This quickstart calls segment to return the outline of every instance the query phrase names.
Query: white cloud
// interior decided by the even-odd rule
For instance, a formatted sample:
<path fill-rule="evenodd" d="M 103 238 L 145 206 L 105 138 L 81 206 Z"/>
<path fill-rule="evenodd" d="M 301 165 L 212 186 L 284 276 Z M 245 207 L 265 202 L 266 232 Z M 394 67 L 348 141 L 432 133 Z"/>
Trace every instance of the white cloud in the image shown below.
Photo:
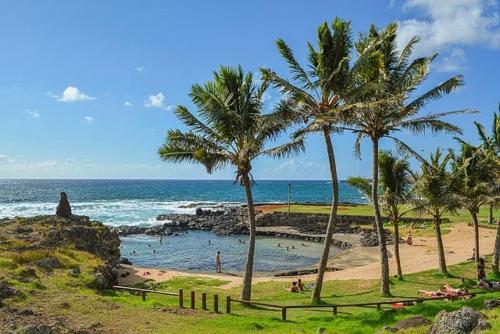
<path fill-rule="evenodd" d="M 133 105 L 134 104 L 128 101 L 125 101 L 123 105 L 126 107 L 132 107 Z"/>
<path fill-rule="evenodd" d="M 85 122 L 89 124 L 93 122 L 94 120 L 94 118 L 89 116 L 85 116 L 83 119 Z"/>
<path fill-rule="evenodd" d="M 464 50 L 460 48 L 454 48 L 449 55 L 445 56 L 442 60 L 438 65 L 437 70 L 445 72 L 455 72 L 462 71 L 467 69 L 466 63 L 467 63 Z"/>
<path fill-rule="evenodd" d="M 2 154 L 0 154 L 0 164 L 10 164 L 15 162 L 15 159 L 13 159 L 6 155 Z"/>
<path fill-rule="evenodd" d="M 146 108 L 165 108 L 165 103 L 164 105 L 165 100 L 165 96 L 163 93 L 159 92 L 158 94 L 154 95 L 149 95 L 144 104 Z"/>
<path fill-rule="evenodd" d="M 141 66 L 143 65 L 136 67 L 136 71 L 138 72 L 142 72 L 146 69 L 145 66 Z"/>
<path fill-rule="evenodd" d="M 72 86 L 68 86 L 63 92 L 60 96 L 55 95 L 49 92 L 47 93 L 51 96 L 57 99 L 58 101 L 63 102 L 70 102 L 85 101 L 94 100 L 97 98 L 89 96 L 83 93 L 76 87 Z"/>
<path fill-rule="evenodd" d="M 32 118 L 37 119 L 41 117 L 40 113 L 36 110 L 30 111 L 32 110 L 26 110 L 26 113 L 30 115 L 31 117 Z"/>
<path fill-rule="evenodd" d="M 463 65 L 465 61 L 465 54 L 461 55 L 456 50 L 466 46 L 481 45 L 493 48 L 500 48 L 500 16 L 496 10 L 496 1 L 488 0 L 405 0 L 402 8 L 408 12 L 419 14 L 420 18 L 414 18 L 401 21 L 398 37 L 398 44 L 401 46 L 414 36 L 419 36 L 421 40 L 417 46 L 416 55 L 421 56 L 444 51 L 450 47 L 454 48 L 455 55 L 450 54 L 447 63 L 458 62 Z M 452 71 L 457 66 L 448 66 Z"/>

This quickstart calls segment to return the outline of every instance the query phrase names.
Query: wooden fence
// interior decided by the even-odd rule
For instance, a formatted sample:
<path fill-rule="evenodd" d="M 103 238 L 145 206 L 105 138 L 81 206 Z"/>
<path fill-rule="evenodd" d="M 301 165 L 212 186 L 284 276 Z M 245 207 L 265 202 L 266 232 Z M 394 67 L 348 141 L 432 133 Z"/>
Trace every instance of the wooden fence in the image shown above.
<path fill-rule="evenodd" d="M 337 315 L 339 308 L 364 307 L 376 307 L 379 311 L 383 305 L 389 305 L 397 303 L 406 303 L 405 307 L 429 301 L 444 300 L 446 299 L 451 300 L 463 297 L 472 297 L 478 294 L 487 293 L 486 292 L 470 293 L 457 296 L 440 296 L 425 298 L 419 298 L 372 302 L 364 303 L 340 304 L 297 305 L 283 305 L 234 299 L 229 296 L 226 297 L 225 310 L 225 314 L 231 314 L 232 309 L 231 306 L 233 302 L 242 304 L 248 306 L 255 306 L 271 308 L 281 310 L 281 320 L 287 321 L 287 310 L 294 309 L 310 309 L 331 308 L 333 317 Z M 120 286 L 113 286 L 113 289 L 139 293 L 144 301 L 146 300 L 146 295 L 150 293 L 154 294 L 158 294 L 166 296 L 174 296 L 178 297 L 178 303 L 180 308 L 184 308 L 184 293 L 183 289 L 179 289 L 177 293 L 172 292 L 143 289 Z M 219 295 L 213 294 L 213 312 L 219 313 Z M 196 309 L 196 293 L 194 290 L 190 292 L 190 309 Z M 207 302 L 207 293 L 201 293 L 201 308 L 208 311 Z"/>

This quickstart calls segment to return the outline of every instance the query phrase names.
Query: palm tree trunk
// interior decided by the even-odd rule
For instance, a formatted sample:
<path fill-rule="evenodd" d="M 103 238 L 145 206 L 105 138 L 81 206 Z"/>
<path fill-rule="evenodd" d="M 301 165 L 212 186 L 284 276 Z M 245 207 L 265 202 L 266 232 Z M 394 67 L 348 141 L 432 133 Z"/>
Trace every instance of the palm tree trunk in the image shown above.
<path fill-rule="evenodd" d="M 478 221 L 477 214 L 476 210 L 470 210 L 471 215 L 473 220 L 474 230 L 475 251 L 474 255 L 475 261 L 477 263 L 478 263 L 480 255 L 479 244 L 479 226 Z"/>
<path fill-rule="evenodd" d="M 318 303 L 321 297 L 321 293 L 324 276 L 326 270 L 334 229 L 336 224 L 338 203 L 339 188 L 336 167 L 336 165 L 333 147 L 331 140 L 329 128 L 325 127 L 323 130 L 324 138 L 327 151 L 332 182 L 332 204 L 322 252 L 318 268 L 318 273 L 316 279 L 315 286 L 312 293 L 312 303 Z"/>
<path fill-rule="evenodd" d="M 488 223 L 490 224 L 494 224 L 494 214 L 493 216 L 494 203 L 492 202 L 490 203 L 489 204 L 489 210 Z"/>
<path fill-rule="evenodd" d="M 378 154 L 379 156 L 378 147 L 378 139 L 372 139 L 373 147 L 372 178 L 372 201 L 374 209 L 376 226 L 378 235 L 380 256 L 381 268 L 381 287 L 380 294 L 383 296 L 390 296 L 389 279 L 389 267 L 385 233 L 381 217 L 378 199 Z"/>
<path fill-rule="evenodd" d="M 448 275 L 446 261 L 445 257 L 444 248 L 440 226 L 441 221 L 439 217 L 434 217 L 434 223 L 436 232 L 437 246 L 438 250 L 439 266 L 439 270 L 440 274 L 444 275 Z"/>
<path fill-rule="evenodd" d="M 398 217 L 397 210 L 395 215 L 394 213 L 394 217 L 392 217 L 393 221 L 392 222 L 394 226 L 394 235 L 395 239 L 394 250 L 395 262 L 396 260 L 397 274 L 398 278 L 402 280 L 403 278 L 401 263 L 400 259 L 399 246 L 399 234 Z"/>
<path fill-rule="evenodd" d="M 500 274 L 499 268 L 500 252 L 500 220 L 497 224 L 497 230 L 495 242 L 493 257 L 492 262 L 492 267 L 493 271 L 496 275 Z"/>
<path fill-rule="evenodd" d="M 252 194 L 251 189 L 251 183 L 248 174 L 243 174 L 242 177 L 243 185 L 245 190 L 247 201 L 248 214 L 249 228 L 249 241 L 248 246 L 247 259 L 245 269 L 245 273 L 243 283 L 243 288 L 241 294 L 241 300 L 245 300 L 247 301 L 251 300 L 252 277 L 253 273 L 253 269 L 255 246 L 256 231 L 255 220 L 255 214 Z"/>

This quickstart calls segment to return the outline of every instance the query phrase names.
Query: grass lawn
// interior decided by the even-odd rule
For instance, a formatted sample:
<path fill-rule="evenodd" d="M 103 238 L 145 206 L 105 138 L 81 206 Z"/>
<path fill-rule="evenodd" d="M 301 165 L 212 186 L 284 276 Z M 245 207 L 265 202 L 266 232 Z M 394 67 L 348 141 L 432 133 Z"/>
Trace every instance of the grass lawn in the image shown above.
<path fill-rule="evenodd" d="M 340 205 L 338 209 L 338 214 L 343 215 L 354 215 L 373 216 L 373 208 L 369 205 Z M 312 213 L 317 213 L 330 214 L 330 206 L 313 205 L 303 204 L 293 204 L 291 207 L 291 212 Z M 442 218 L 447 218 L 452 222 L 464 222 L 468 223 L 472 221 L 469 212 L 461 212 L 456 215 L 447 214 Z M 481 207 L 478 217 L 481 222 L 487 222 L 488 216 L 488 207 Z M 273 207 L 272 211 L 284 212 L 288 212 L 288 207 L 286 204 L 276 208 Z M 405 217 L 420 217 L 419 212 L 409 212 Z M 500 215 L 500 209 L 496 209 L 494 212 L 494 216 L 498 218 Z M 427 218 L 432 218 L 423 212 L 422 217 Z"/>

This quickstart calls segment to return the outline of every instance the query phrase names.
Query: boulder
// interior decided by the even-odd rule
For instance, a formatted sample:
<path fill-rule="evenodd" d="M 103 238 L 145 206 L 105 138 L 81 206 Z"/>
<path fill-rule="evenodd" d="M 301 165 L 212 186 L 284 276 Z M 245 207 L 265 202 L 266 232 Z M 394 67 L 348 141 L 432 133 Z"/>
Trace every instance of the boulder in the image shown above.
<path fill-rule="evenodd" d="M 71 208 L 70 204 L 67 198 L 67 196 L 65 192 L 61 192 L 60 194 L 60 198 L 59 203 L 56 210 L 56 215 L 60 217 L 68 218 L 72 215 Z"/>
<path fill-rule="evenodd" d="M 110 289 L 112 286 L 117 284 L 117 280 L 118 276 L 114 268 L 108 265 L 104 265 L 97 268 L 94 274 L 94 280 L 92 283 L 92 287 L 98 290 Z"/>
<path fill-rule="evenodd" d="M 4 280 L 0 280 L 0 307 L 2 304 L 2 300 L 8 298 L 19 296 L 21 295 L 21 292 L 16 289 L 12 287 Z"/>
<path fill-rule="evenodd" d="M 54 269 L 62 267 L 61 266 L 61 264 L 57 258 L 53 257 L 46 257 L 44 258 L 39 260 L 35 262 L 36 265 L 49 272 L 53 271 Z"/>
<path fill-rule="evenodd" d="M 434 323 L 428 332 L 428 334 L 466 334 L 486 328 L 490 325 L 485 321 L 485 316 L 469 307 L 463 307 L 457 311 L 451 312 L 441 311 L 436 316 Z"/>

